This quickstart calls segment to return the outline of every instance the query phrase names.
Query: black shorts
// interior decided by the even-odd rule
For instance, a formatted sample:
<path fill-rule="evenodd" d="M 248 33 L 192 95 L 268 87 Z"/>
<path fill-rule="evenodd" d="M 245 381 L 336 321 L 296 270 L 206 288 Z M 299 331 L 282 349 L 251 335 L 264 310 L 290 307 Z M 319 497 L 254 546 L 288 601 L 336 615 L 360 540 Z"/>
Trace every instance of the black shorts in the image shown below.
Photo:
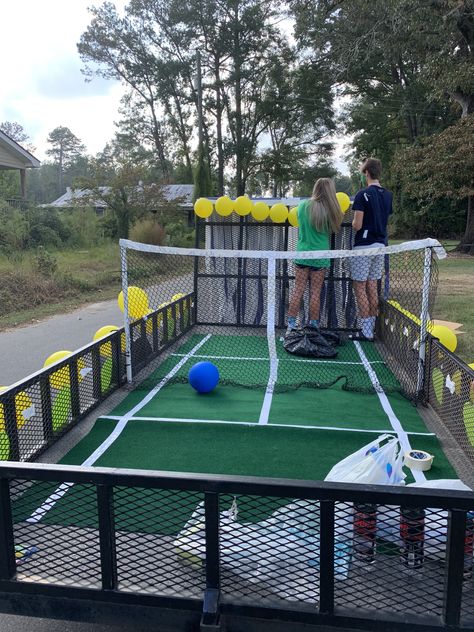
<path fill-rule="evenodd" d="M 329 269 L 325 266 L 318 266 L 296 263 L 294 264 L 297 268 L 302 269 L 308 269 L 314 271 L 324 270 Z"/>

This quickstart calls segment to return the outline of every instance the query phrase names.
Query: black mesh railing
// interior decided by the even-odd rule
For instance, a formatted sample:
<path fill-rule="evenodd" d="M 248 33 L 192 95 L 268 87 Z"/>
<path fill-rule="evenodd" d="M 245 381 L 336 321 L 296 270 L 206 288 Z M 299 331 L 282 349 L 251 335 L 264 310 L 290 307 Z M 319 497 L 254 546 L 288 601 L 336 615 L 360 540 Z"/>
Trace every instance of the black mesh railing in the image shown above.
<path fill-rule="evenodd" d="M 36 599 L 93 599 L 96 610 L 107 603 L 138 605 L 146 595 L 148 605 L 159 608 L 202 610 L 202 623 L 220 631 L 220 622 L 240 616 L 285 621 L 291 631 L 291 621 L 370 629 L 423 630 L 471 629 L 474 624 L 474 588 L 472 576 L 474 519 L 474 493 L 467 492 L 239 477 L 225 477 L 53 466 L 0 464 L 0 602 L 22 604 L 21 596 L 34 592 Z M 186 630 L 200 630 L 188 622 Z"/>
<path fill-rule="evenodd" d="M 0 393 L 0 460 L 29 461 L 34 460 L 109 396 L 126 382 L 125 359 L 125 334 L 123 328 L 80 349 L 58 363 L 37 372 Z M 130 324 L 132 364 L 136 373 L 155 357 L 180 338 L 193 324 L 193 294 L 189 293 L 158 309 L 149 311 L 146 317 L 136 320 Z"/>
<path fill-rule="evenodd" d="M 429 351 L 426 364 L 426 389 L 427 399 L 437 416 L 470 461 L 474 463 L 474 370 L 446 348 L 437 340 L 429 336 Z"/>

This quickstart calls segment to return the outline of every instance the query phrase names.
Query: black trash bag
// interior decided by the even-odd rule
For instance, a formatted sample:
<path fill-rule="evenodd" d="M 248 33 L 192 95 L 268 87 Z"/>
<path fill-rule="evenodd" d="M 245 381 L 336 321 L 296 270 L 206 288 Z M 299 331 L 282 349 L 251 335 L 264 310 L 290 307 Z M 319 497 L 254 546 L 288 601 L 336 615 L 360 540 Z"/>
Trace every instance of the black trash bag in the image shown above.
<path fill-rule="evenodd" d="M 329 344 L 319 330 L 311 327 L 307 327 L 300 329 L 292 329 L 286 333 L 283 343 L 284 349 L 289 353 L 300 356 L 309 357 L 325 357 L 332 358 L 337 356 L 337 352 L 331 344 Z"/>
<path fill-rule="evenodd" d="M 320 331 L 321 334 L 330 345 L 334 347 L 339 346 L 343 344 L 343 340 L 342 336 L 338 333 L 339 332 L 322 330 L 323 331 Z"/>

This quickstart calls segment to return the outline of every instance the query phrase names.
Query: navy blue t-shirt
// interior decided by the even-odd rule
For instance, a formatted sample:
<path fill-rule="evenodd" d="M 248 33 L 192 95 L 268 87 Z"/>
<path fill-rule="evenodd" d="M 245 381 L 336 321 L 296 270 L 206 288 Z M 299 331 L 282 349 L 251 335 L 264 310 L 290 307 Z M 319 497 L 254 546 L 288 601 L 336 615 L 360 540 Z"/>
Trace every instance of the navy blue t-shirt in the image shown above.
<path fill-rule="evenodd" d="M 387 224 L 389 215 L 392 213 L 392 193 L 380 186 L 376 185 L 371 185 L 357 192 L 352 207 L 354 211 L 360 211 L 364 213 L 362 227 L 355 235 L 354 246 L 369 245 L 376 243 L 387 244 Z"/>

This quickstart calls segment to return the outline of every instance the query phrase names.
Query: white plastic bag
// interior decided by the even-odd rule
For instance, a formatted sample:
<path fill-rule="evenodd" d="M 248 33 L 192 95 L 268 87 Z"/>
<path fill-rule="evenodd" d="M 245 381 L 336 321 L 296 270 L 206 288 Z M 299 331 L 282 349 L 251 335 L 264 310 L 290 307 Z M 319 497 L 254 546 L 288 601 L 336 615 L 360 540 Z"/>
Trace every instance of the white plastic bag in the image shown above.
<path fill-rule="evenodd" d="M 382 434 L 375 440 L 338 462 L 330 471 L 326 477 L 325 481 L 372 484 L 402 485 L 406 475 L 403 472 L 403 453 L 398 439 L 388 434 Z"/>
<path fill-rule="evenodd" d="M 296 599 L 313 603 L 318 597 L 319 567 L 319 501 L 296 500 L 275 510 L 271 516 L 258 523 L 240 523 L 237 519 L 237 506 L 235 501 L 229 510 L 220 513 L 219 527 L 221 568 L 238 576 L 249 583 L 259 583 L 281 598 Z M 205 559 L 205 535 L 204 504 L 200 503 L 190 519 L 174 540 L 175 551 L 181 561 L 199 569 Z M 345 580 L 348 575 L 352 549 L 351 538 L 341 538 L 336 534 L 334 551 L 336 580 Z"/>

